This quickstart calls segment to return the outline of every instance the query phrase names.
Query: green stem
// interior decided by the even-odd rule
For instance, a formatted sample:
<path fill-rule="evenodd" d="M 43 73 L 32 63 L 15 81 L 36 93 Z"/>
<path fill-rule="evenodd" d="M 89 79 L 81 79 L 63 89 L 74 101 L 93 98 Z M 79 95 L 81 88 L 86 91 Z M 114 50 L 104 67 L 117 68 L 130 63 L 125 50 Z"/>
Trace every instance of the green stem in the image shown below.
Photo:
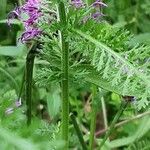
<path fill-rule="evenodd" d="M 115 116 L 108 130 L 108 132 L 106 132 L 106 133 L 103 140 L 100 145 L 99 148 L 100 150 L 104 144 L 105 143 L 107 139 L 110 135 L 112 132 L 114 128 L 116 123 L 125 109 L 127 106 L 128 102 L 122 102 L 122 103 L 119 110 Z"/>
<path fill-rule="evenodd" d="M 35 50 L 37 45 L 35 44 L 28 53 L 27 55 L 26 62 L 26 70 L 25 74 L 26 82 L 26 97 L 27 113 L 27 125 L 30 125 L 31 123 L 32 113 L 31 115 L 32 107 L 32 86 L 33 70 L 34 62 L 35 54 Z"/>
<path fill-rule="evenodd" d="M 105 103 L 103 95 L 101 98 L 102 109 L 103 113 L 104 125 L 106 130 L 108 127 L 107 114 L 106 106 Z"/>
<path fill-rule="evenodd" d="M 65 8 L 64 4 L 61 0 L 59 3 L 58 1 L 58 10 L 60 22 L 62 28 L 60 32 L 61 47 L 62 51 L 62 69 L 62 101 L 62 138 L 66 143 L 64 149 L 67 150 L 69 145 L 68 137 L 69 129 L 69 98 L 68 81 L 68 75 L 69 63 L 68 52 L 69 54 L 68 42 L 66 42 L 66 33 L 65 28 L 67 24 Z"/>
<path fill-rule="evenodd" d="M 92 112 L 91 117 L 90 132 L 90 137 L 89 150 L 93 150 L 94 142 L 95 135 L 96 123 L 97 109 L 95 102 L 96 92 L 97 88 L 94 86 L 93 85 L 92 94 Z"/>
<path fill-rule="evenodd" d="M 139 9 L 140 3 L 139 5 L 139 0 L 136 0 L 136 4 L 135 13 L 135 20 L 134 31 L 136 35 L 138 31 L 138 19 L 139 13 Z"/>
<path fill-rule="evenodd" d="M 75 116 L 72 114 L 71 115 L 71 119 L 75 129 L 80 142 L 83 150 L 87 150 L 87 147 L 85 142 L 81 131 L 77 123 Z"/>

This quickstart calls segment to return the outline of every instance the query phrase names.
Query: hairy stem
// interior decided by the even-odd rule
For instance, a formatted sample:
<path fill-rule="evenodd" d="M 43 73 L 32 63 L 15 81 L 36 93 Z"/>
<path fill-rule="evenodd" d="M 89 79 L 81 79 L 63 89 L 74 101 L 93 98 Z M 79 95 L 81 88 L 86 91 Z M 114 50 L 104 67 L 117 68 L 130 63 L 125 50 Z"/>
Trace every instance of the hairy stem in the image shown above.
<path fill-rule="evenodd" d="M 26 88 L 26 97 L 27 113 L 27 125 L 30 125 L 31 124 L 31 120 L 32 114 L 31 115 L 32 107 L 32 86 L 33 70 L 34 63 L 35 53 L 36 45 L 34 45 L 28 53 L 26 59 L 26 69 L 25 73 L 26 85 L 25 84 Z"/>
<path fill-rule="evenodd" d="M 89 150 L 93 150 L 94 142 L 95 135 L 96 121 L 97 112 L 97 108 L 95 104 L 96 91 L 96 87 L 94 86 L 93 85 L 92 94 L 92 112 L 91 117 L 90 132 L 90 139 Z"/>
<path fill-rule="evenodd" d="M 60 31 L 61 48 L 62 50 L 62 61 L 61 59 L 62 66 L 61 64 L 62 70 L 62 84 L 61 82 L 62 90 L 62 138 L 66 143 L 64 149 L 67 150 L 69 145 L 68 137 L 69 129 L 69 98 L 68 81 L 68 75 L 69 63 L 68 52 L 69 54 L 68 42 L 66 42 L 66 33 L 65 28 L 67 24 L 66 17 L 65 7 L 63 2 L 61 1 L 59 1 L 58 4 L 58 11 L 59 15 L 60 23 L 62 27 L 62 29 Z"/>
<path fill-rule="evenodd" d="M 71 115 L 71 119 L 75 129 L 80 142 L 83 150 L 87 150 L 87 147 L 85 142 L 81 131 L 77 123 L 75 116 L 72 114 Z"/>
<path fill-rule="evenodd" d="M 115 116 L 108 130 L 108 132 L 106 132 L 106 133 L 103 140 L 100 145 L 99 148 L 100 150 L 104 144 L 105 143 L 107 139 L 110 135 L 112 132 L 114 128 L 116 123 L 125 109 L 128 103 L 129 102 L 122 102 L 122 103 L 119 110 Z"/>

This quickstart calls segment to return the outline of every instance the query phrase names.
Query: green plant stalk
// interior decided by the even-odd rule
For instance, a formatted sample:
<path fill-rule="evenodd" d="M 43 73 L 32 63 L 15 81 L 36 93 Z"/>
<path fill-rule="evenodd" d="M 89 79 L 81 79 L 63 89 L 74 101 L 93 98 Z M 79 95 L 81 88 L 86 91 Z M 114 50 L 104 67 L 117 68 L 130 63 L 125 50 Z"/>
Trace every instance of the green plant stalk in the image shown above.
<path fill-rule="evenodd" d="M 140 3 L 139 5 L 139 0 L 136 0 L 136 4 L 135 13 L 135 20 L 134 29 L 134 33 L 137 34 L 138 30 L 138 24 L 139 18 L 138 20 L 139 14 L 139 9 Z"/>
<path fill-rule="evenodd" d="M 101 98 L 102 109 L 103 113 L 104 125 L 106 130 L 108 127 L 107 114 L 106 107 L 103 95 Z"/>
<path fill-rule="evenodd" d="M 31 124 L 32 112 L 32 84 L 33 74 L 33 70 L 35 55 L 35 50 L 37 45 L 34 45 L 28 53 L 26 59 L 26 68 L 25 75 L 26 85 L 25 83 L 26 89 L 25 87 L 26 92 L 25 97 L 26 97 L 27 113 L 27 125 L 30 125 Z"/>
<path fill-rule="evenodd" d="M 96 123 L 97 109 L 95 105 L 96 90 L 97 90 L 96 86 L 93 86 L 92 89 L 92 111 L 91 116 L 90 131 L 90 139 L 89 146 L 89 150 L 93 150 L 94 142 L 95 135 Z"/>
<path fill-rule="evenodd" d="M 72 114 L 71 115 L 71 119 L 75 129 L 80 142 L 83 150 L 87 150 L 87 147 L 85 142 L 81 131 L 77 123 L 75 116 Z"/>
<path fill-rule="evenodd" d="M 99 147 L 99 150 L 100 150 L 106 141 L 108 137 L 109 137 L 112 132 L 114 128 L 116 123 L 125 109 L 127 106 L 128 102 L 122 102 L 122 103 L 119 110 L 115 116 L 109 128 L 104 137 L 104 138 Z"/>
<path fill-rule="evenodd" d="M 69 51 L 68 42 L 66 42 L 66 33 L 65 28 L 67 24 L 65 8 L 64 3 L 61 1 L 59 1 L 58 4 L 58 11 L 59 15 L 60 23 L 62 27 L 61 31 L 60 32 L 61 47 L 62 51 L 62 58 L 61 62 L 62 72 L 62 80 L 61 84 L 62 90 L 62 138 L 66 143 L 64 149 L 67 150 L 69 145 L 68 137 L 69 129 L 69 94 L 68 83 L 68 79 L 69 61 Z"/>

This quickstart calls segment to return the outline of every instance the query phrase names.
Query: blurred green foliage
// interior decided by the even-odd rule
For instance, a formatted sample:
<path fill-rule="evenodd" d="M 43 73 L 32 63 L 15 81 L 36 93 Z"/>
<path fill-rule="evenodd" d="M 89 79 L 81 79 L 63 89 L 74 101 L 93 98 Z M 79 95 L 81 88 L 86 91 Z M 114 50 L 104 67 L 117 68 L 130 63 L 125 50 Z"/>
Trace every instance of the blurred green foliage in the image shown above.
<path fill-rule="evenodd" d="M 13 113 L 9 115 L 5 114 L 6 109 L 13 106 L 18 97 L 18 93 L 20 88 L 25 64 L 25 59 L 28 48 L 18 41 L 18 38 L 21 33 L 21 25 L 17 20 L 13 22 L 11 28 L 7 25 L 7 16 L 10 10 L 11 10 L 21 1 L 11 0 L 0 0 L 0 134 L 0 150 L 21 150 L 25 149 L 32 150 L 61 149 L 60 147 L 64 144 L 63 141 L 59 141 L 60 133 L 60 126 L 59 121 L 60 107 L 61 103 L 59 93 L 59 86 L 52 86 L 51 89 L 37 88 L 36 83 L 34 86 L 34 96 L 33 101 L 34 110 L 33 110 L 35 118 L 30 128 L 27 128 L 25 124 L 25 107 L 15 108 Z M 104 10 L 106 15 L 106 20 L 115 27 L 122 27 L 127 29 L 134 35 L 130 43 L 132 45 L 139 43 L 150 45 L 150 0 L 106 0 L 105 2 L 108 4 L 108 8 Z M 150 148 L 150 135 L 148 134 L 150 130 L 150 117 L 145 117 L 145 118 L 123 126 L 115 131 L 110 139 L 116 139 L 106 143 L 106 150 L 113 148 L 135 150 L 141 150 L 144 146 L 145 150 Z M 73 111 L 78 114 L 78 122 L 80 122 L 84 134 L 88 132 L 90 119 L 90 101 L 87 100 L 90 96 L 90 88 L 82 86 L 70 88 L 71 93 L 70 97 L 70 101 Z M 119 108 L 120 100 L 120 96 L 114 93 L 106 92 L 104 94 L 104 99 L 106 99 L 106 103 L 109 123 L 112 120 L 116 112 Z M 70 135 L 71 149 L 81 149 L 72 125 L 70 127 Z M 136 113 L 133 105 L 129 109 L 125 111 L 123 116 L 121 119 L 132 117 Z M 97 131 L 105 127 L 102 121 L 102 113 L 100 110 Z M 35 71 L 45 62 L 37 58 L 35 62 Z M 87 134 L 83 138 L 88 139 Z M 99 143 L 100 139 L 96 142 Z"/>

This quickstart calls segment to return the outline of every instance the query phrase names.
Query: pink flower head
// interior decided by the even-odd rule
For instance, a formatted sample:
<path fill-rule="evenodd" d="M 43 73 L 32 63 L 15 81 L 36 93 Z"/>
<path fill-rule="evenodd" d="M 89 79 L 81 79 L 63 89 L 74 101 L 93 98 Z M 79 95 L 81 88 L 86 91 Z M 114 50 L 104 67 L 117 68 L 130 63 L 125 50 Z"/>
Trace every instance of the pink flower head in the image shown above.
<path fill-rule="evenodd" d="M 27 28 L 25 32 L 21 35 L 21 38 L 20 38 L 23 43 L 35 38 L 36 37 L 40 35 L 41 35 L 42 31 L 40 29 L 36 28 Z"/>
<path fill-rule="evenodd" d="M 75 8 L 79 8 L 84 6 L 84 4 L 82 0 L 72 0 L 71 3 Z"/>
<path fill-rule="evenodd" d="M 8 19 L 18 17 L 19 20 L 23 23 L 25 30 L 26 31 L 22 34 L 21 38 L 20 38 L 23 43 L 29 40 L 33 39 L 37 37 L 41 34 L 42 31 L 36 27 L 40 17 L 42 14 L 40 8 L 41 10 L 40 5 L 41 5 L 40 0 L 28 0 L 24 5 L 16 8 L 15 10 L 10 13 Z M 27 15 L 27 19 L 24 20 L 21 16 L 23 15 L 21 14 L 25 14 Z"/>

